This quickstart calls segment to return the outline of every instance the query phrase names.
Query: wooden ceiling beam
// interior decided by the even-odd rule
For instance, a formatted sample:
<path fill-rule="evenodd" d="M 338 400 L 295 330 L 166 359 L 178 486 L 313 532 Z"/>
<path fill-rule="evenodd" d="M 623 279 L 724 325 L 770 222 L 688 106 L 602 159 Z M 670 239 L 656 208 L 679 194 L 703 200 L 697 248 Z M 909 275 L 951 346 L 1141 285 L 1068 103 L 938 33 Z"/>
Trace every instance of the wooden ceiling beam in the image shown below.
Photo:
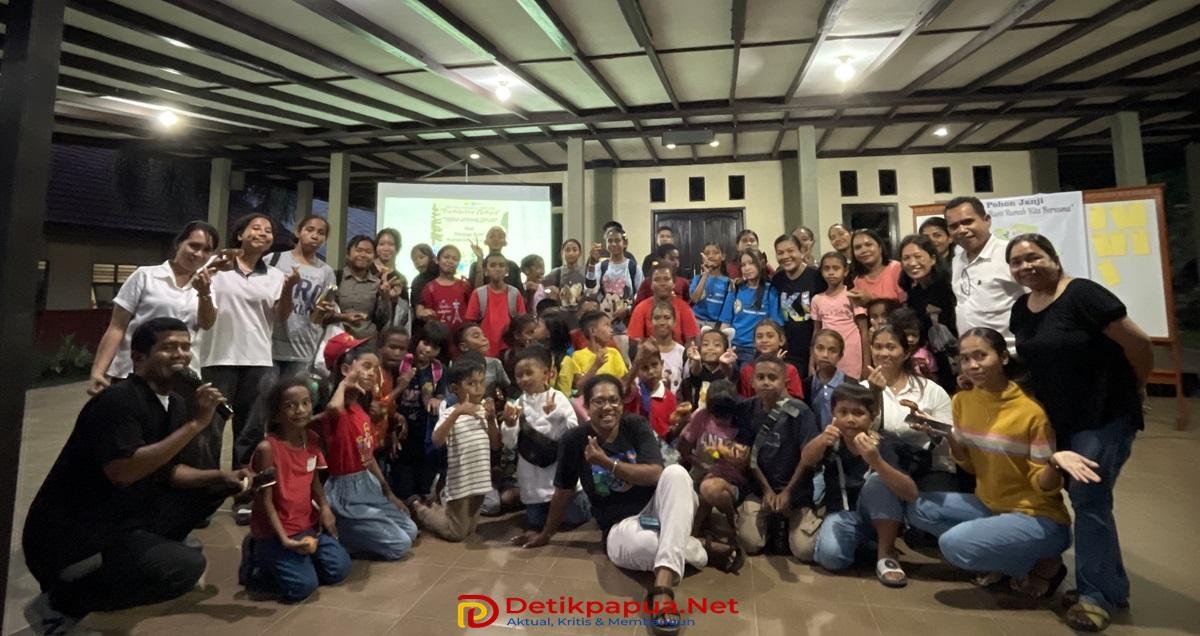
<path fill-rule="evenodd" d="M 829 37 L 836 22 L 848 3 L 848 0 L 826 0 L 821 12 L 813 42 L 806 51 L 799 68 L 790 83 L 781 100 L 785 104 L 789 103 L 794 99 L 799 88 L 810 69 L 819 49 Z"/>
<path fill-rule="evenodd" d="M 650 62 L 671 104 L 675 110 L 680 110 L 680 103 L 669 77 L 654 46 L 651 31 L 640 6 L 637 0 L 618 0 L 619 6 L 626 22 L 637 43 L 642 48 Z"/>

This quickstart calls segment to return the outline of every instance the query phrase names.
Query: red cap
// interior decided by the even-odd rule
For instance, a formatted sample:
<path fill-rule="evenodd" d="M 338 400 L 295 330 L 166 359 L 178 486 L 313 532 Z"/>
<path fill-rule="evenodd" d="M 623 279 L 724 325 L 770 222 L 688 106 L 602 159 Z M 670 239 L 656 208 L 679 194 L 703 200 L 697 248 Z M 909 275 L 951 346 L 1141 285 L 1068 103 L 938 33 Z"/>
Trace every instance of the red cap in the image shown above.
<path fill-rule="evenodd" d="M 325 363 L 328 370 L 332 372 L 337 365 L 338 360 L 348 351 L 368 341 L 367 338 L 358 339 L 354 338 L 348 333 L 343 332 L 332 337 L 326 344 L 323 354 Z"/>

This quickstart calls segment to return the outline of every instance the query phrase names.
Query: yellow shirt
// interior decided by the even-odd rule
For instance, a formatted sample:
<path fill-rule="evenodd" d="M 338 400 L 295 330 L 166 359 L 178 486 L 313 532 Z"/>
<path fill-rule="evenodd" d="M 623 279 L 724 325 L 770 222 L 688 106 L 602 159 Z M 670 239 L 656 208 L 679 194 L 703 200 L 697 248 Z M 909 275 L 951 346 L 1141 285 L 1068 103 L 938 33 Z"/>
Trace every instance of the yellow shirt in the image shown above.
<path fill-rule="evenodd" d="M 574 352 L 570 359 L 573 365 L 563 364 L 555 387 L 570 396 L 572 387 L 578 376 L 582 375 L 590 369 L 596 358 L 596 354 L 589 349 L 581 349 Z M 606 347 L 607 358 L 596 374 L 611 374 L 621 379 L 628 373 L 628 369 L 623 358 L 618 350 L 612 347 Z"/>
<path fill-rule="evenodd" d="M 1055 436 L 1044 410 L 1017 385 L 1010 382 L 1002 393 L 994 393 L 978 389 L 960 392 L 953 397 L 952 410 L 958 440 L 967 452 L 966 460 L 957 460 L 963 468 L 977 476 L 976 494 L 987 507 L 997 513 L 1018 512 L 1034 516 L 1046 517 L 1065 526 L 1071 522 L 1059 488 L 1049 491 L 1043 490 L 1038 483 L 1043 471 L 1055 470 L 1047 464 L 1053 452 Z"/>

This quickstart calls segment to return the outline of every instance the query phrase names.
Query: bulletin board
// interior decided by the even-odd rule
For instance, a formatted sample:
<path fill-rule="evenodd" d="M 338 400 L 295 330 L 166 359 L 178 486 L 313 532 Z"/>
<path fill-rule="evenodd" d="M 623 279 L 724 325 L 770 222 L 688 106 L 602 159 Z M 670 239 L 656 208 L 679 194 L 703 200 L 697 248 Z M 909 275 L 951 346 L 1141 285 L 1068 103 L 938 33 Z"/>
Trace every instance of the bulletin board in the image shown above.
<path fill-rule="evenodd" d="M 1149 335 L 1156 346 L 1170 348 L 1170 368 L 1156 368 L 1151 372 L 1150 383 L 1173 385 L 1178 396 L 1179 416 L 1178 425 L 1181 430 L 1187 426 L 1189 406 L 1183 392 L 1182 357 L 1175 322 L 1175 308 L 1164 213 L 1163 185 L 1082 191 L 1082 214 L 1084 222 L 1042 231 L 1058 247 L 1071 244 L 1083 246 L 1087 253 L 1086 271 L 1068 273 L 1089 278 L 1110 290 L 1125 304 L 1130 318 Z M 912 205 L 914 231 L 926 217 L 944 214 L 944 203 Z"/>

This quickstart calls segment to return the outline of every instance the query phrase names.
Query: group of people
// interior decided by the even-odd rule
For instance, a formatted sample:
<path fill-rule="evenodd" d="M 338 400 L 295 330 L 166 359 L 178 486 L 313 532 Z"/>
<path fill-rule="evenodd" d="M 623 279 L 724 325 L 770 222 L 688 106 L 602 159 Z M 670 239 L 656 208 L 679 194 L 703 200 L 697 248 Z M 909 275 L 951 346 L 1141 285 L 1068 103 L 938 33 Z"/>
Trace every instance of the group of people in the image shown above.
<path fill-rule="evenodd" d="M 41 633 L 65 633 L 88 613 L 163 601 L 191 590 L 205 568 L 202 546 L 187 536 L 230 497 L 246 534 L 238 580 L 250 591 L 292 604 L 346 577 L 351 558 L 402 560 L 423 531 L 453 542 L 472 537 L 481 518 L 524 509 L 515 544 L 530 549 L 550 543 L 558 530 L 596 520 L 608 558 L 619 567 L 655 573 L 645 600 L 657 633 L 675 633 L 681 622 L 673 591 L 689 566 L 737 572 L 750 554 L 772 551 L 839 572 L 865 558 L 885 587 L 907 584 L 896 543 L 936 543 L 945 561 L 976 574 L 977 583 L 1031 598 L 1051 597 L 1068 574 L 1061 555 L 1075 540 L 1077 591 L 1068 593 L 1066 620 L 1074 628 L 1099 632 L 1128 604 L 1129 589 L 1113 518 L 1113 487 L 1143 420 L 1144 385 L 1151 366 L 1150 341 L 1106 288 L 1064 272 L 1053 244 L 1037 233 L 1000 241 L 980 200 L 963 196 L 893 247 L 873 230 L 830 226 L 825 254 L 808 227 L 777 237 L 768 252 L 751 229 L 740 232 L 732 255 L 716 240 L 703 245 L 698 270 L 684 277 L 671 227 L 658 228 L 653 252 L 639 263 L 615 221 L 590 247 L 568 238 L 552 271 L 537 254 L 510 261 L 503 227 L 489 228 L 465 279 L 458 275 L 462 252 L 455 245 L 412 247 L 413 281 L 395 271 L 402 237 L 392 228 L 350 239 L 341 273 L 317 256 L 330 228 L 318 215 L 300 220 L 293 249 L 271 253 L 276 224 L 263 214 L 244 217 L 231 228 L 236 248 L 222 250 L 216 230 L 199 220 L 182 228 L 171 261 L 137 270 L 122 286 L 93 368 L 87 405 L 28 513 L 23 540 L 26 561 L 44 591 L 25 611 Z M 232 421 L 232 465 L 220 467 L 225 422 Z M 1074 521 L 1061 495 L 1069 491 Z"/>

